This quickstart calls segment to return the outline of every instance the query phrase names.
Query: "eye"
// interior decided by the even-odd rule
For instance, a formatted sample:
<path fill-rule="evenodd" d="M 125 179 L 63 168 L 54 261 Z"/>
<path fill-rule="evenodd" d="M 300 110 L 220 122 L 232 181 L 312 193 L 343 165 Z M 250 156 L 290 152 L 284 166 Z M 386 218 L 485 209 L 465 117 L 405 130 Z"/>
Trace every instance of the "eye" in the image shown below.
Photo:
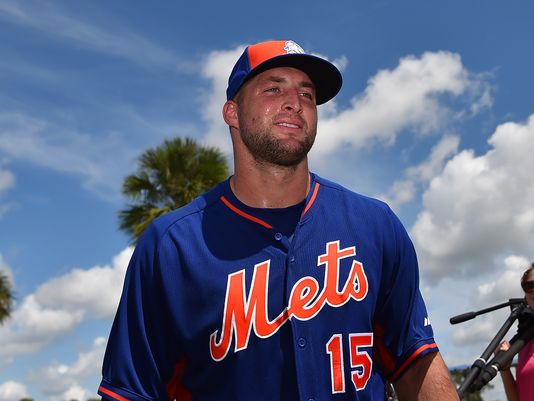
<path fill-rule="evenodd" d="M 301 92 L 300 95 L 311 100 L 313 99 L 313 94 L 310 92 L 309 92 L 303 91 L 305 92 Z"/>
<path fill-rule="evenodd" d="M 277 87 L 270 87 L 266 89 L 265 92 L 279 93 L 280 91 L 281 90 Z"/>

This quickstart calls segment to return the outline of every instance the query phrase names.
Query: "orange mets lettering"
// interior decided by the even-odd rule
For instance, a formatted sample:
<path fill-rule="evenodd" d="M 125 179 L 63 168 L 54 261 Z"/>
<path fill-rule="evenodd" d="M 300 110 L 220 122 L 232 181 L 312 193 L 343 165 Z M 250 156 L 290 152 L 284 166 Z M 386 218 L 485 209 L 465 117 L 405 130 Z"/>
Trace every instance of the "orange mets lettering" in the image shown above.
<path fill-rule="evenodd" d="M 294 317 L 300 320 L 307 320 L 316 316 L 326 304 L 332 307 L 339 307 L 348 302 L 351 298 L 357 301 L 363 300 L 367 296 L 368 283 L 362 264 L 354 259 L 352 263 L 348 278 L 342 289 L 339 288 L 339 268 L 341 259 L 352 257 L 356 255 L 355 247 L 339 249 L 339 241 L 333 241 L 326 244 L 326 252 L 318 257 L 318 266 L 325 265 L 324 285 L 321 292 L 317 280 L 312 277 L 304 277 L 295 284 L 291 292 L 288 306 L 273 320 L 269 320 L 267 308 L 268 302 L 268 283 L 270 264 L 270 259 L 255 265 L 251 287 L 247 298 L 245 286 L 245 270 L 241 270 L 228 276 L 225 305 L 223 316 L 222 328 L 211 334 L 210 339 L 210 349 L 211 357 L 216 361 L 220 361 L 225 358 L 230 349 L 232 341 L 235 337 L 234 352 L 246 349 L 252 330 L 259 338 L 266 338 L 276 333 L 285 322 Z"/>

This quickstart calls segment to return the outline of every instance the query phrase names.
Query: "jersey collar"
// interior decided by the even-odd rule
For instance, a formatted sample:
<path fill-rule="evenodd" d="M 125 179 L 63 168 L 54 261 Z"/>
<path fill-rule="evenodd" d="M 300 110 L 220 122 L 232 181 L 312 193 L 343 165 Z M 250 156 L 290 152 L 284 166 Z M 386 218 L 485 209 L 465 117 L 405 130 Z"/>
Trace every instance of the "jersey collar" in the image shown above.
<path fill-rule="evenodd" d="M 231 189 L 230 184 L 230 177 L 226 182 L 224 194 L 219 197 L 222 203 L 233 212 L 246 219 L 262 226 L 268 229 L 273 229 L 272 225 L 259 217 L 255 216 L 251 208 L 241 202 L 235 195 Z M 310 189 L 306 198 L 306 203 L 301 216 L 301 220 L 308 212 L 315 202 L 320 188 L 320 184 L 316 180 L 315 174 L 310 173 Z"/>

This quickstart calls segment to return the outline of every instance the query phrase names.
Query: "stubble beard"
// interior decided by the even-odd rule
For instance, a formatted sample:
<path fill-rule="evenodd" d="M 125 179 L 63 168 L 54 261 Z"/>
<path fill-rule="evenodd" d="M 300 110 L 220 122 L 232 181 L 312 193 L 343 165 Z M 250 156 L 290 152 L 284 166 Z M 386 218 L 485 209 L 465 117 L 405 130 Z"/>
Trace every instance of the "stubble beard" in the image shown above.
<path fill-rule="evenodd" d="M 254 159 L 257 163 L 288 168 L 293 168 L 300 164 L 307 156 L 313 145 L 316 135 L 316 128 L 314 128 L 304 135 L 301 141 L 291 141 L 291 143 L 276 138 L 271 132 L 269 128 L 249 126 L 242 121 L 240 124 L 240 135 L 243 142 Z"/>

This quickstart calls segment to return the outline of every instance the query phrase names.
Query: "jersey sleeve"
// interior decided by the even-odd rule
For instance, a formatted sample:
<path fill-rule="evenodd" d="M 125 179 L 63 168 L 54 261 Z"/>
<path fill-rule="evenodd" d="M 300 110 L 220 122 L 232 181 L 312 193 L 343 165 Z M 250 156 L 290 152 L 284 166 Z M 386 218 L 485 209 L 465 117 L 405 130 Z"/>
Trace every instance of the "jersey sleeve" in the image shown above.
<path fill-rule="evenodd" d="M 127 271 L 121 298 L 111 330 L 104 359 L 102 372 L 103 376 L 98 392 L 104 399 L 124 401 L 168 400 L 166 386 L 173 376 L 175 366 L 180 357 L 179 339 L 170 319 L 171 314 L 167 297 L 168 292 L 165 268 L 172 262 L 160 260 L 161 236 L 154 227 L 149 227 L 141 238 L 130 261 Z"/>
<path fill-rule="evenodd" d="M 419 275 L 418 264 L 415 249 L 403 225 L 388 207 L 391 229 L 385 235 L 384 267 L 381 288 L 381 297 L 377 306 L 377 312 L 375 320 L 375 335 L 376 340 L 375 352 L 381 368 L 390 381 L 395 381 L 415 360 L 429 353 L 438 351 L 424 301 L 419 289 Z"/>

